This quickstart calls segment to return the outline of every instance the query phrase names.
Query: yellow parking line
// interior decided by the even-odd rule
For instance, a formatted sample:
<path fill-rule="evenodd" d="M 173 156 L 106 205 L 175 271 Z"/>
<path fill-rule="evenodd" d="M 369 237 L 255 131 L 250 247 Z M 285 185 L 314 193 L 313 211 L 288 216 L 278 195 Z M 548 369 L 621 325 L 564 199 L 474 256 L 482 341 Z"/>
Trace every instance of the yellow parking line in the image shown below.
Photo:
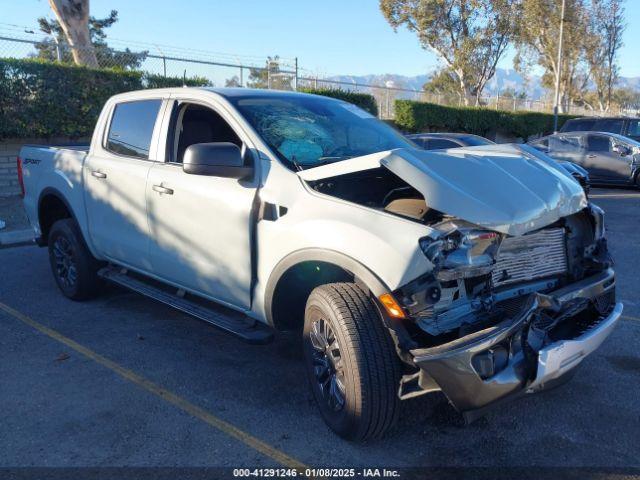
<path fill-rule="evenodd" d="M 87 348 L 56 331 L 36 321 L 8 306 L 0 302 L 0 309 L 16 319 L 32 327 L 47 336 L 65 345 L 88 358 L 105 367 L 142 388 L 224 433 L 238 440 L 257 451 L 272 459 L 283 466 L 301 471 L 308 468 L 305 464 L 287 455 L 279 450 L 195 405 L 185 399 L 130 370 Z"/>

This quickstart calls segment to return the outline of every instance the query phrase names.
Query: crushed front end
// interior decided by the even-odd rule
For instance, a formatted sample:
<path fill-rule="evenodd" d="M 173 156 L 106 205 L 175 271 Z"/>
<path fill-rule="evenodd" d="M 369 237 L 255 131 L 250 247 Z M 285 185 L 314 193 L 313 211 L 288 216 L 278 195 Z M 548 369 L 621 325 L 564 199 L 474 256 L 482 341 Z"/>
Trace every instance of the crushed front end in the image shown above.
<path fill-rule="evenodd" d="M 615 302 L 615 276 L 606 243 L 602 211 L 598 207 L 590 206 L 543 228 L 518 236 L 510 236 L 481 228 L 460 220 L 449 218 L 434 226 L 436 232 L 420 240 L 421 249 L 434 266 L 434 270 L 395 291 L 393 295 L 407 316 L 403 322 L 405 358 L 415 367 L 405 375 L 400 387 L 400 397 L 405 398 L 438 390 L 470 421 L 498 402 L 520 395 L 549 388 L 569 378 L 576 366 L 610 334 L 622 313 L 622 305 Z"/>

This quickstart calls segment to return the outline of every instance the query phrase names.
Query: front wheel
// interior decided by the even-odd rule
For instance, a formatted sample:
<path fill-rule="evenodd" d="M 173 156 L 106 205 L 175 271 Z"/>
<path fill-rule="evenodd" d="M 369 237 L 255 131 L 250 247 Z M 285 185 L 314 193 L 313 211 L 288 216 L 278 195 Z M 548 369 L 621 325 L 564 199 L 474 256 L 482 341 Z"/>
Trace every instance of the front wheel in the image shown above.
<path fill-rule="evenodd" d="M 341 437 L 351 440 L 362 440 L 381 437 L 396 421 L 399 409 L 398 387 L 401 374 L 400 363 L 390 336 L 383 324 L 375 304 L 358 286 L 352 283 L 335 283 L 321 286 L 313 290 L 307 301 L 303 335 L 306 368 L 313 393 L 325 422 Z"/>
<path fill-rule="evenodd" d="M 101 262 L 97 261 L 88 249 L 74 220 L 70 219 L 63 219 L 55 222 L 50 231 L 48 239 L 49 258 L 53 275 L 58 286 L 64 295 L 73 300 L 82 300 L 90 298 L 98 292 L 100 285 L 100 280 L 97 274 Z"/>

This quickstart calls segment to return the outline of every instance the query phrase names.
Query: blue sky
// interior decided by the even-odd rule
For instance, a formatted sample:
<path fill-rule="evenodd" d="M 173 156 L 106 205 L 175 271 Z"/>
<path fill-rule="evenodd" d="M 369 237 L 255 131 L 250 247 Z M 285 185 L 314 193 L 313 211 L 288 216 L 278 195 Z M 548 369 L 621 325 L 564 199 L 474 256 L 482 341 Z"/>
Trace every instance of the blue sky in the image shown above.
<path fill-rule="evenodd" d="M 395 33 L 380 13 L 377 0 L 326 0 L 320 1 L 286 0 L 91 0 L 92 14 L 98 17 L 105 16 L 112 9 L 118 10 L 120 21 L 108 31 L 109 37 L 120 40 L 136 41 L 233 54 L 260 57 L 277 54 L 287 58 L 298 57 L 301 66 L 311 71 L 326 75 L 347 74 L 351 75 L 394 73 L 406 75 L 418 75 L 431 70 L 439 64 L 436 56 L 420 47 L 415 35 L 404 30 Z M 52 16 L 47 0 L 0 0 L 0 35 L 5 35 L 17 29 L 6 25 L 11 24 L 37 28 L 36 18 L 40 16 Z M 628 0 L 626 6 L 628 26 L 624 36 L 625 45 L 620 53 L 621 74 L 625 76 L 640 76 L 640 63 L 637 51 L 640 41 L 640 0 Z M 511 68 L 511 58 L 505 58 L 500 66 Z"/>

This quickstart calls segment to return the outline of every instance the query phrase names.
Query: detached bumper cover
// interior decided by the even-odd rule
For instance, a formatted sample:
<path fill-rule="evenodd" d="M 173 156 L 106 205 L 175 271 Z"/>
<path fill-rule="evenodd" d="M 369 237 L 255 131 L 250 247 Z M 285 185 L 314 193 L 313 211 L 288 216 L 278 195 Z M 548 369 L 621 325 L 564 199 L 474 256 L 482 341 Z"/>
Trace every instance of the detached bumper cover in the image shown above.
<path fill-rule="evenodd" d="M 607 294 L 613 294 L 615 287 L 615 274 L 611 268 L 549 294 L 532 294 L 518 316 L 507 319 L 497 325 L 433 348 L 417 349 L 411 352 L 423 378 L 420 384 L 437 384 L 453 405 L 470 419 L 491 405 L 525 393 L 532 393 L 549 388 L 567 378 L 584 358 L 596 349 L 611 333 L 622 313 L 622 303 L 615 304 L 603 315 L 595 315 L 588 327 L 555 341 L 549 339 L 540 345 L 532 347 L 527 335 L 531 336 L 532 319 L 542 311 L 552 311 L 559 315 L 571 315 L 562 322 L 570 326 L 573 321 L 571 310 L 578 300 L 595 301 Z M 487 360 L 496 364 L 496 373 L 486 374 L 487 369 L 479 368 Z"/>
<path fill-rule="evenodd" d="M 540 390 L 544 390 L 545 386 L 561 377 L 574 368 L 588 355 L 597 349 L 601 344 L 612 332 L 621 316 L 623 309 L 622 303 L 617 303 L 612 312 L 595 327 L 581 336 L 573 340 L 566 340 L 560 341 L 540 350 L 538 354 L 538 365 L 536 378 L 528 387 L 527 392 L 531 393 Z"/>

